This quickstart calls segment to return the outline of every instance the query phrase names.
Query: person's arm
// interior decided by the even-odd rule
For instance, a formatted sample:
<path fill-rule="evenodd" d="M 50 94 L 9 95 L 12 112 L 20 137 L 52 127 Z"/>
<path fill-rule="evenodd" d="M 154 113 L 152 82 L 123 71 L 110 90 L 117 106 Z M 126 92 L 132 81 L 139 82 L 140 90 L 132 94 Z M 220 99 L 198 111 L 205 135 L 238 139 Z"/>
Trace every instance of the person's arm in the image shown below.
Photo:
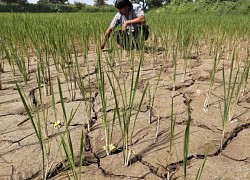
<path fill-rule="evenodd" d="M 122 32 L 125 32 L 128 25 L 132 24 L 143 23 L 145 22 L 145 16 L 143 15 L 144 16 L 140 16 L 136 18 L 131 20 L 127 20 L 123 25 L 122 28 Z"/>
<path fill-rule="evenodd" d="M 120 15 L 121 14 L 117 13 L 111 22 L 107 30 L 106 31 L 102 40 L 101 49 L 104 49 L 106 44 L 106 42 L 110 36 L 111 33 L 115 27 L 119 24 L 120 24 Z"/>
<path fill-rule="evenodd" d="M 111 33 L 113 29 L 110 27 L 106 30 L 106 31 L 102 40 L 101 49 L 104 49 L 106 44 L 107 39 L 109 38 Z"/>

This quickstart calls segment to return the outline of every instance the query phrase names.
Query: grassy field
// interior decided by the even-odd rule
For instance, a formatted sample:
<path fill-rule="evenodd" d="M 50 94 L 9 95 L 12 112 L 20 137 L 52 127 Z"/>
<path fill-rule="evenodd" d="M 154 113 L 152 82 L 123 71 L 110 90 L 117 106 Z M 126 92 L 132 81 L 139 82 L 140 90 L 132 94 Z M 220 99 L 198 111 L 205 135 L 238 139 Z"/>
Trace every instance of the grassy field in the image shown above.
<path fill-rule="evenodd" d="M 115 43 L 116 37 L 112 35 L 104 50 L 100 50 L 102 37 L 115 13 L 20 14 L 11 13 L 0 14 L 0 146 L 0 179 L 69 179 L 150 179 L 250 179 L 249 161 L 250 153 L 250 134 L 248 130 L 250 126 L 250 88 L 249 84 L 250 52 L 250 17 L 242 15 L 182 15 L 170 14 L 159 10 L 146 13 L 147 22 L 150 27 L 150 37 L 141 50 L 123 50 Z"/>

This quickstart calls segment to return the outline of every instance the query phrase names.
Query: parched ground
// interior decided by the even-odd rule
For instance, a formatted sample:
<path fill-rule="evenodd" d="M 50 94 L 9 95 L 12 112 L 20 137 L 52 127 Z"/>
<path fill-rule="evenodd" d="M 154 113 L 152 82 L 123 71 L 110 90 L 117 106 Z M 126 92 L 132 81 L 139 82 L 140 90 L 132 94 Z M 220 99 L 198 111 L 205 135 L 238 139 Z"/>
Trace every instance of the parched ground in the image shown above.
<path fill-rule="evenodd" d="M 144 53 L 144 61 L 142 66 L 132 119 L 134 118 L 143 91 L 148 81 L 151 94 L 155 89 L 160 71 L 162 71 L 153 106 L 149 106 L 149 96 L 147 92 L 136 123 L 131 147 L 132 152 L 130 164 L 127 168 L 123 163 L 123 153 L 121 132 L 118 121 L 114 122 L 112 142 L 117 149 L 108 157 L 103 149 L 104 143 L 104 131 L 102 127 L 102 110 L 100 96 L 97 86 L 95 67 L 97 63 L 97 57 L 94 47 L 90 47 L 88 57 L 90 67 L 88 76 L 87 69 L 82 56 L 78 57 L 82 68 L 84 83 L 92 93 L 87 92 L 88 99 L 83 98 L 77 88 L 75 100 L 71 98 L 65 78 L 60 74 L 66 110 L 69 117 L 72 110 L 77 110 L 70 126 L 70 130 L 74 148 L 75 164 L 79 173 L 79 156 L 80 142 L 82 131 L 84 138 L 84 153 L 81 179 L 146 179 L 150 180 L 165 179 L 183 179 L 183 158 L 184 136 L 188 117 L 186 104 L 190 103 L 191 113 L 191 120 L 187 175 L 187 179 L 193 180 L 202 164 L 206 160 L 201 179 L 209 180 L 213 179 L 244 180 L 250 179 L 250 87 L 248 83 L 231 113 L 233 117 L 226 124 L 226 132 L 221 148 L 223 103 L 222 64 L 224 63 L 225 73 L 229 74 L 230 62 L 231 52 L 226 50 L 223 55 L 215 77 L 214 89 L 210 92 L 208 109 L 204 111 L 204 104 L 209 87 L 214 58 L 207 51 L 207 46 L 202 46 L 196 53 L 192 53 L 187 59 L 188 65 L 187 71 L 184 78 L 183 60 L 178 59 L 174 97 L 174 112 L 176 120 L 172 150 L 170 152 L 170 136 L 171 102 L 173 82 L 172 53 L 163 48 L 154 49 L 149 46 Z M 32 57 L 28 84 L 26 86 L 18 72 L 14 78 L 6 61 L 4 65 L 4 71 L 1 75 L 2 83 L 2 90 L 0 90 L 0 179 L 41 179 L 42 173 L 42 153 L 34 129 L 22 103 L 15 84 L 15 79 L 20 86 L 28 102 L 32 103 L 34 99 L 39 103 L 36 75 L 36 57 Z M 51 64 L 52 79 L 55 96 L 56 118 L 53 109 L 52 96 L 43 96 L 43 101 L 38 108 L 32 107 L 35 123 L 39 113 L 44 136 L 44 147 L 46 147 L 45 167 L 48 179 L 68 179 L 68 176 L 72 176 L 70 167 L 61 144 L 60 132 L 64 132 L 65 126 L 56 77 L 58 73 Z M 114 68 L 119 78 L 126 77 L 126 84 L 129 90 L 131 74 L 129 52 L 124 51 L 120 54 L 119 48 L 115 56 L 111 57 L 111 50 L 102 51 L 103 67 L 107 69 L 106 59 L 111 59 L 115 62 Z M 108 104 L 107 110 L 109 118 L 114 114 L 114 99 L 108 81 L 106 81 Z M 243 56 L 238 56 L 239 66 L 243 66 L 247 59 Z M 56 119 L 62 121 L 60 129 L 53 127 Z M 134 59 L 138 62 L 140 55 L 139 51 L 135 51 Z M 91 131 L 87 133 L 87 120 L 91 121 Z M 91 117 L 86 113 L 90 103 Z M 92 83 L 87 84 L 89 76 Z"/>

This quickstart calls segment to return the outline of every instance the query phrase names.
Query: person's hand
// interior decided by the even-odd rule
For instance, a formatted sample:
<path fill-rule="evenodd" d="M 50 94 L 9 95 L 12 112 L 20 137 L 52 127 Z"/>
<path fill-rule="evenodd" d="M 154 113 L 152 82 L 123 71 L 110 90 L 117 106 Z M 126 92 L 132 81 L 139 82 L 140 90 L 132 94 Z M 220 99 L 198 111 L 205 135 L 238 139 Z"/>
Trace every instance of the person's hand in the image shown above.
<path fill-rule="evenodd" d="M 122 33 L 125 34 L 127 26 L 128 26 L 126 22 L 122 25 Z"/>
<path fill-rule="evenodd" d="M 101 47 L 102 50 L 105 48 L 106 42 L 102 42 Z"/>

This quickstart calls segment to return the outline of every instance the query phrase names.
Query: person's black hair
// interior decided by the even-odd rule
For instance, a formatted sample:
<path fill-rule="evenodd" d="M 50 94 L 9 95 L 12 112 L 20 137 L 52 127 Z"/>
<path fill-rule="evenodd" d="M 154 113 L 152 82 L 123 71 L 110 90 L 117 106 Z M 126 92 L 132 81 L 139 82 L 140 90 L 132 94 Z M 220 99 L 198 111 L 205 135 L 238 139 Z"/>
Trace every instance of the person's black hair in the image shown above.
<path fill-rule="evenodd" d="M 128 0 L 116 0 L 115 2 L 115 6 L 118 10 L 119 9 L 123 8 L 127 6 L 132 7 L 132 3 Z"/>

